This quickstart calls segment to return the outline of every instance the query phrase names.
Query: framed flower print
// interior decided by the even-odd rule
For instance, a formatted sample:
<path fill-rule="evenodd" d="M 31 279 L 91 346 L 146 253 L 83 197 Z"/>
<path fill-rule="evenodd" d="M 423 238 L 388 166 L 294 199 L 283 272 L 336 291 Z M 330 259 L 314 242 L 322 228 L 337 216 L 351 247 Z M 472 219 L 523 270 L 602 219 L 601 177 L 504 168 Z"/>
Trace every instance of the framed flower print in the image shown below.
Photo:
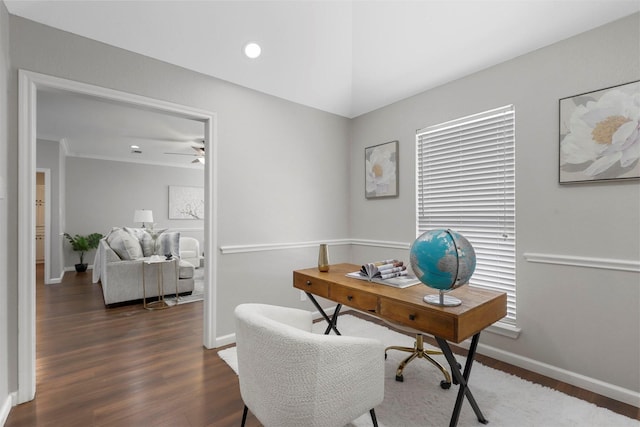
<path fill-rule="evenodd" d="M 372 199 L 398 196 L 398 140 L 389 142 L 365 148 L 365 195 L 367 199 Z"/>
<path fill-rule="evenodd" d="M 629 83 L 565 98 L 559 100 L 559 180 L 560 184 L 632 179 L 640 178 L 640 80 Z"/>

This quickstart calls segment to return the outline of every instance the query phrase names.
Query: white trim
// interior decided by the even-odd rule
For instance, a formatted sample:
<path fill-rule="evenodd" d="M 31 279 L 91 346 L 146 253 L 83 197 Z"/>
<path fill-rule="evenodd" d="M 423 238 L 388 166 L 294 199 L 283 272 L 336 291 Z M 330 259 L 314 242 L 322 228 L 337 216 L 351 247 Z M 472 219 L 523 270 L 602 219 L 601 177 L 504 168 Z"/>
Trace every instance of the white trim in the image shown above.
<path fill-rule="evenodd" d="M 189 232 L 204 232 L 204 228 L 202 227 L 189 228 L 183 227 L 170 227 L 168 228 L 172 231 Z"/>
<path fill-rule="evenodd" d="M 525 369 L 590 391 L 636 407 L 640 407 L 640 393 L 573 372 L 522 356 L 479 343 L 477 352 L 493 358 Z M 468 340 L 458 345 L 464 348 L 468 348 Z"/>
<path fill-rule="evenodd" d="M 333 240 L 313 241 L 303 242 L 283 243 L 263 244 L 237 245 L 228 245 L 219 247 L 222 254 L 230 254 L 255 252 L 290 249 L 302 248 L 318 246 L 319 244 L 324 243 L 335 246 L 338 245 L 347 245 L 352 244 L 352 241 L 345 239 L 341 239 L 337 240 Z"/>
<path fill-rule="evenodd" d="M 12 398 L 13 394 L 9 394 L 6 398 L 5 400 L 0 407 L 0 426 L 1 426 L 5 425 L 12 407 Z"/>
<path fill-rule="evenodd" d="M 357 239 L 336 239 L 330 240 L 284 243 L 262 244 L 232 245 L 221 246 L 220 250 L 222 254 L 230 254 L 254 252 L 290 249 L 313 247 L 317 246 L 323 242 L 331 246 L 351 245 L 370 246 L 397 249 L 409 249 L 410 244 L 399 242 L 380 241 Z"/>
<path fill-rule="evenodd" d="M 35 196 L 36 108 L 37 91 L 41 89 L 66 91 L 106 99 L 117 103 L 140 107 L 161 113 L 203 122 L 205 129 L 205 141 L 207 145 L 205 171 L 205 184 L 206 198 L 204 231 L 208 238 L 205 245 L 207 259 L 205 265 L 205 300 L 203 306 L 203 345 L 207 348 L 215 347 L 216 323 L 216 306 L 214 302 L 217 291 L 216 273 L 217 257 L 213 250 L 217 245 L 217 160 L 216 114 L 210 112 L 168 102 L 28 71 L 19 69 L 18 117 L 18 235 L 18 377 L 17 404 L 33 400 L 36 391 L 35 350 L 36 343 L 35 288 L 35 210 L 33 202 Z M 61 145 L 65 150 L 65 143 L 61 140 Z"/>
<path fill-rule="evenodd" d="M 36 141 L 36 83 L 20 70 L 19 75 L 18 128 L 18 252 L 18 378 L 17 403 L 22 403 L 32 400 L 35 395 L 36 378 L 35 371 L 35 341 L 36 335 L 35 318 L 35 208 L 32 204 L 35 199 L 35 177 L 36 163 L 35 159 Z"/>
<path fill-rule="evenodd" d="M 66 230 L 66 215 L 58 214 L 58 234 L 56 247 L 53 249 L 59 253 L 57 268 L 55 269 L 60 272 L 60 281 L 64 276 L 64 271 L 63 271 L 65 262 L 64 258 L 64 230 Z M 62 138 L 59 143 L 58 170 L 61 176 L 66 176 L 66 158 L 65 153 L 67 142 L 66 138 Z M 58 193 L 56 196 L 60 202 L 58 204 L 58 212 L 63 212 L 61 207 L 66 199 L 66 179 L 58 179 Z"/>
<path fill-rule="evenodd" d="M 66 138 L 62 138 L 59 142 L 61 149 L 63 157 L 67 157 L 69 154 L 69 146 L 68 141 Z"/>
<path fill-rule="evenodd" d="M 498 335 L 504 336 L 509 338 L 516 339 L 518 338 L 521 332 L 521 328 L 515 326 L 504 322 L 499 321 L 484 329 L 484 331 Z"/>
<path fill-rule="evenodd" d="M 217 246 L 218 235 L 218 169 L 218 141 L 217 132 L 218 126 L 216 113 L 211 113 L 205 122 L 205 143 L 207 147 L 205 154 L 205 170 L 204 187 L 206 196 L 205 201 L 204 240 L 203 249 L 205 254 L 204 271 L 204 277 L 205 283 L 203 301 L 203 344 L 206 349 L 216 348 L 216 340 L 217 310 L 216 306 L 217 296 L 217 269 L 218 257 L 214 250 Z"/>
<path fill-rule="evenodd" d="M 44 284 L 50 284 L 51 282 L 51 220 L 51 168 L 36 168 L 36 173 L 44 173 L 45 185 L 44 203 L 45 207 L 44 242 Z"/>
<path fill-rule="evenodd" d="M 524 253 L 523 256 L 528 262 L 574 266 L 592 268 L 625 271 L 636 272 L 640 272 L 640 261 L 632 260 L 613 259 L 589 257 L 573 256 L 552 254 L 532 253 Z"/>
<path fill-rule="evenodd" d="M 387 241 L 368 240 L 362 239 L 352 239 L 350 244 L 361 246 L 369 246 L 385 248 L 396 249 L 402 249 L 409 250 L 412 244 L 410 243 Z"/>
<path fill-rule="evenodd" d="M 235 344 L 236 340 L 236 334 L 234 333 L 229 333 L 231 334 L 224 335 L 217 338 L 216 337 L 215 345 L 216 347 L 220 347 L 232 344 Z"/>
<path fill-rule="evenodd" d="M 402 249 L 409 250 L 411 244 L 403 242 L 386 241 L 359 239 L 337 239 L 333 240 L 264 244 L 228 245 L 219 247 L 222 254 L 231 254 L 301 248 L 316 246 L 321 243 L 326 243 L 330 245 L 352 245 L 396 249 Z M 530 262 L 555 264 L 624 271 L 640 272 L 640 261 L 615 259 L 595 258 L 572 256 L 534 253 L 524 253 L 523 255 L 526 260 Z"/>

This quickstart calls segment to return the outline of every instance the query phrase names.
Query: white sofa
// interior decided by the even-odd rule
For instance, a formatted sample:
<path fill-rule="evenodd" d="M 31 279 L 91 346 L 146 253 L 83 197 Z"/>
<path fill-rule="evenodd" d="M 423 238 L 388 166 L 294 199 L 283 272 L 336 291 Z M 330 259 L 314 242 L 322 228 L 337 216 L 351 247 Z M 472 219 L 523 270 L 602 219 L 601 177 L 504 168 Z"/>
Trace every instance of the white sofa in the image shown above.
<path fill-rule="evenodd" d="M 120 228 L 115 227 L 105 238 L 101 239 L 94 261 L 93 278 L 94 283 L 101 282 L 105 305 L 139 300 L 143 298 L 143 270 L 145 288 L 144 293 L 147 298 L 158 296 L 158 275 L 161 268 L 165 296 L 176 294 L 176 282 L 178 294 L 187 294 L 192 292 L 194 288 L 194 266 L 179 259 L 179 232 L 166 232 L 159 234 L 155 241 L 146 230 L 126 227 Z M 162 255 L 170 253 L 177 259 L 173 263 L 153 264 L 142 264 L 147 261 L 154 251 Z M 178 263 L 178 269 L 176 273 L 176 263 Z"/>

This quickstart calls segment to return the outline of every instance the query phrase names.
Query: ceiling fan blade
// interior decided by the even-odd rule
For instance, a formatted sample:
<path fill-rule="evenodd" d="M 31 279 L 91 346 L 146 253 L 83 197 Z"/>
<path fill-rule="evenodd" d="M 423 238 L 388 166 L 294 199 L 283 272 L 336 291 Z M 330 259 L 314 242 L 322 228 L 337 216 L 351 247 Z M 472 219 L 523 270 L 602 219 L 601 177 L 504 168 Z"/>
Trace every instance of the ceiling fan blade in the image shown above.
<path fill-rule="evenodd" d="M 186 136 L 180 137 L 165 137 L 155 136 L 128 134 L 127 133 L 126 137 L 133 139 L 149 141 L 164 142 L 176 143 L 181 144 L 191 144 L 204 145 L 203 140 Z"/>

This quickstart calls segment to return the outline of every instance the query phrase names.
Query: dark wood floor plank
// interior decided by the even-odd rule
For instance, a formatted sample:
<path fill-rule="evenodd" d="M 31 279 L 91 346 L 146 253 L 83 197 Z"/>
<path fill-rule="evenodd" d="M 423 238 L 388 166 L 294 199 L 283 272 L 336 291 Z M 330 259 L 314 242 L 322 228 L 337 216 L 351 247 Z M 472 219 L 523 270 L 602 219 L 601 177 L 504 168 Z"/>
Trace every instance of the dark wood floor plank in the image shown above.
<path fill-rule="evenodd" d="M 196 302 L 158 311 L 146 311 L 138 304 L 109 308 L 104 307 L 100 285 L 91 283 L 91 274 L 68 273 L 60 284 L 42 285 L 42 268 L 38 267 L 36 302 L 37 330 L 36 365 L 37 389 L 35 400 L 12 408 L 5 427 L 88 427 L 156 426 L 187 427 L 239 427 L 243 407 L 236 375 L 217 355 L 217 350 L 207 350 L 202 347 L 202 302 Z M 640 409 L 486 357 L 478 356 L 484 364 L 578 397 L 640 421 Z M 255 427 L 261 424 L 249 413 L 247 427 Z"/>

